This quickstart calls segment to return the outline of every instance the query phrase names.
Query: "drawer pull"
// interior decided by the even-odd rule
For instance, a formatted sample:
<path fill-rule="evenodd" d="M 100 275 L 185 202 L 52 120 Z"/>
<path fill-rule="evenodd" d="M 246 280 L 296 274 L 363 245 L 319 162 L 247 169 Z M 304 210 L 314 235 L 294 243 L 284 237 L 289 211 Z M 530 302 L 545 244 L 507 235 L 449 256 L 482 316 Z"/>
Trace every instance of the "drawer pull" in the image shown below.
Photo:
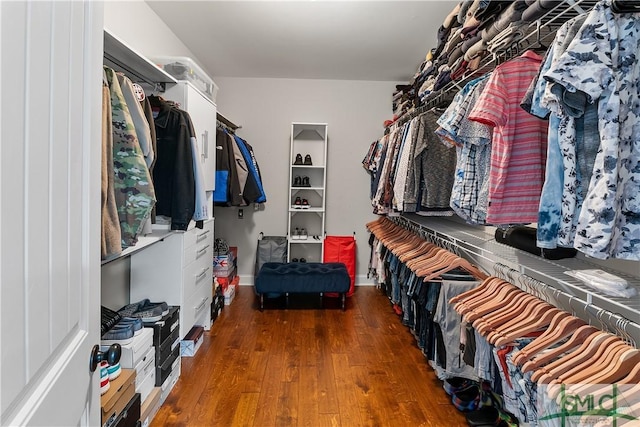
<path fill-rule="evenodd" d="M 173 323 L 170 327 L 170 332 L 172 332 L 177 326 L 178 328 L 179 322 L 178 323 L 177 321 Z"/>
<path fill-rule="evenodd" d="M 197 235 L 196 241 L 199 241 L 203 239 L 210 231 L 211 230 L 205 230 L 205 231 Z"/>
<path fill-rule="evenodd" d="M 199 305 L 196 307 L 194 309 L 196 313 L 203 309 L 206 303 L 208 298 L 204 297 Z"/>
<path fill-rule="evenodd" d="M 206 277 L 207 273 L 209 269 L 209 267 L 206 267 L 201 273 L 196 276 L 196 282 L 201 280 Z"/>
<path fill-rule="evenodd" d="M 197 251 L 196 255 L 196 259 L 197 259 L 203 255 L 206 254 L 207 251 L 210 246 L 211 245 L 206 245 L 201 249 Z"/>

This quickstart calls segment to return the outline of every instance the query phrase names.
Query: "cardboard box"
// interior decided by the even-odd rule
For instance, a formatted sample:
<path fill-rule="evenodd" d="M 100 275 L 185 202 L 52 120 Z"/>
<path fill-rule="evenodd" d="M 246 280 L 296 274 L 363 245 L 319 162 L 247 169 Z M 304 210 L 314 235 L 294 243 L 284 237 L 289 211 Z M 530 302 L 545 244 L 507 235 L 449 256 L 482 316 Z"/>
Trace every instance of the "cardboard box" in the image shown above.
<path fill-rule="evenodd" d="M 185 336 L 181 343 L 181 357 L 193 357 L 196 353 L 200 347 L 203 341 L 204 335 L 204 328 L 201 326 L 193 326 L 190 330 Z"/>
<path fill-rule="evenodd" d="M 141 415 L 140 419 L 141 423 L 141 427 L 148 427 L 155 416 L 160 407 L 161 387 L 154 387 L 150 394 L 143 402 L 141 406 Z"/>
<path fill-rule="evenodd" d="M 114 424 L 120 414 L 129 403 L 134 396 L 135 392 L 135 383 L 136 373 L 134 369 L 122 369 L 122 373 L 117 378 L 110 382 L 110 388 L 105 394 L 101 396 L 101 418 L 103 427 L 109 427 Z"/>

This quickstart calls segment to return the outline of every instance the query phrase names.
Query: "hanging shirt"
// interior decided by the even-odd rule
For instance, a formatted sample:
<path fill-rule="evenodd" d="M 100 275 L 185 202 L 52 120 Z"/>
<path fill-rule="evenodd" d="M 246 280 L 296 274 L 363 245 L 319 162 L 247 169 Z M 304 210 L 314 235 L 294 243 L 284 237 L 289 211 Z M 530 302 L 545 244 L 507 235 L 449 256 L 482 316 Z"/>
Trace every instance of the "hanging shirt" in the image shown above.
<path fill-rule="evenodd" d="M 123 249 L 136 244 L 138 236 L 150 215 L 156 201 L 154 187 L 141 149 L 139 145 L 133 122 L 116 74 L 114 70 L 104 67 L 109 86 L 112 111 L 114 190 L 121 231 L 122 245 Z"/>
<path fill-rule="evenodd" d="M 159 112 L 155 118 L 157 156 L 153 172 L 153 177 L 158 199 L 156 207 L 156 214 L 171 217 L 171 230 L 187 230 L 189 223 L 193 217 L 195 206 L 195 185 L 193 159 L 189 125 L 180 111 L 163 100 L 157 97 L 149 96 L 151 106 Z"/>
<path fill-rule="evenodd" d="M 640 72 L 637 62 L 637 53 L 640 48 L 640 22 L 635 14 L 616 14 L 611 10 L 610 1 L 600 1 L 591 11 L 577 36 L 555 66 L 544 77 L 563 86 L 570 92 L 580 91 L 586 94 L 590 103 L 597 103 L 599 111 L 599 130 L 601 141 L 589 187 L 579 218 L 575 241 L 575 248 L 595 258 L 605 259 L 610 257 L 633 260 L 640 260 L 640 208 L 639 195 L 640 169 L 640 151 L 637 146 L 640 134 L 637 124 L 640 119 L 640 95 L 637 88 Z"/>
<path fill-rule="evenodd" d="M 492 143 L 491 162 L 491 170 L 489 178 L 489 204 L 487 210 L 487 223 L 501 225 L 537 222 L 539 199 L 543 181 L 547 141 L 547 126 L 546 122 L 525 112 L 519 105 L 528 87 L 537 74 L 542 58 L 534 52 L 528 51 L 522 55 L 498 66 L 490 77 L 469 118 L 494 127 Z"/>

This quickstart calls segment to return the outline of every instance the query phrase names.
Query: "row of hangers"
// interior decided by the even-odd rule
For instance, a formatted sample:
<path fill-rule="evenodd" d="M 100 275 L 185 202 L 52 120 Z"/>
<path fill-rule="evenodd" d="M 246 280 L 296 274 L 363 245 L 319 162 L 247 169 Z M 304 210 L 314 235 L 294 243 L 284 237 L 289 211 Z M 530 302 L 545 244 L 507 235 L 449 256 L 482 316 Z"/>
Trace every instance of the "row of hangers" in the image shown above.
<path fill-rule="evenodd" d="M 436 279 L 441 275 L 457 268 L 462 268 L 475 277 L 482 280 L 488 276 L 477 267 L 473 265 L 466 259 L 455 253 L 454 245 L 437 238 L 427 239 L 425 235 L 421 235 L 416 229 L 402 227 L 386 217 L 380 217 L 379 219 L 366 224 L 367 229 L 389 250 L 419 277 L 423 277 L 425 282 Z M 439 244 L 434 243 L 435 239 Z"/>
<path fill-rule="evenodd" d="M 599 329 L 570 313 L 559 309 L 499 277 L 491 276 L 481 283 L 478 287 L 452 298 L 449 302 L 459 314 L 494 346 L 508 345 L 518 338 L 538 333 L 531 343 L 515 353 L 513 361 L 524 373 L 532 371 L 531 380 L 544 387 L 549 398 L 556 398 L 563 387 L 576 395 L 596 395 L 611 392 L 609 384 L 626 385 L 620 391 L 622 397 L 630 399 L 640 393 L 640 350 L 619 336 Z M 628 320 L 620 318 L 616 330 L 622 333 Z M 605 310 L 600 310 L 598 317 L 604 316 Z M 640 411 L 640 407 L 633 407 L 635 411 Z"/>

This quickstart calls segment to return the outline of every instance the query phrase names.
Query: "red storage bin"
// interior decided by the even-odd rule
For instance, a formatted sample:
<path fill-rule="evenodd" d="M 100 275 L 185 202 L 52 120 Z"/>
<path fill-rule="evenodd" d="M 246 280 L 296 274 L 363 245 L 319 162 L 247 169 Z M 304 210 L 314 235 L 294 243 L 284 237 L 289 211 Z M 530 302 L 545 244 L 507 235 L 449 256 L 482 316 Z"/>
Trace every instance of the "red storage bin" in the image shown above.
<path fill-rule="evenodd" d="M 345 264 L 351 280 L 350 288 L 346 296 L 350 297 L 354 294 L 355 286 L 356 248 L 356 243 L 355 236 L 325 236 L 324 247 L 323 262 L 337 262 Z M 337 297 L 339 294 L 331 293 L 326 293 L 327 296 Z"/>

